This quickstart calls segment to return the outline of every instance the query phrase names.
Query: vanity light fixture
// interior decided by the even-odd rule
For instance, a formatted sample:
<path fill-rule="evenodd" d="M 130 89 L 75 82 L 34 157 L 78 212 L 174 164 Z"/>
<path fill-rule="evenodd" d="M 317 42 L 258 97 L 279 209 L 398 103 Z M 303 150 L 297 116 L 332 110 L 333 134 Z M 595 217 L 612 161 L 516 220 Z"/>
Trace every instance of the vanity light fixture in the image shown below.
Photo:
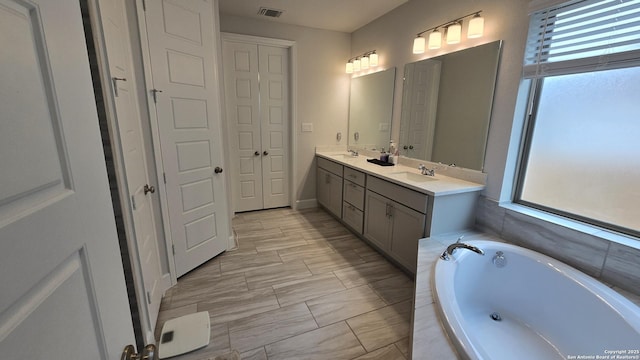
<path fill-rule="evenodd" d="M 431 49 L 437 49 L 441 47 L 442 40 L 442 36 L 441 32 L 436 29 L 434 29 L 434 30 L 429 36 L 428 48 Z"/>
<path fill-rule="evenodd" d="M 364 70 L 368 69 L 370 64 L 368 56 L 363 56 L 361 59 L 361 69 Z"/>
<path fill-rule="evenodd" d="M 461 39 L 461 33 L 462 27 L 461 22 L 457 22 L 457 23 L 452 24 L 447 27 L 447 44 L 455 44 L 460 43 Z"/>
<path fill-rule="evenodd" d="M 371 50 L 364 53 L 360 55 L 354 57 L 348 60 L 346 64 L 345 71 L 348 74 L 350 74 L 371 68 L 377 67 L 379 63 L 379 59 L 378 55 L 375 50 Z"/>
<path fill-rule="evenodd" d="M 377 67 L 378 65 L 378 55 L 374 50 L 369 56 L 369 63 L 370 67 Z"/>
<path fill-rule="evenodd" d="M 426 40 L 422 35 L 429 31 L 433 31 L 429 34 L 428 49 L 437 49 L 441 47 L 442 43 L 442 30 L 446 30 L 446 40 L 447 44 L 455 44 L 461 42 L 461 37 L 463 21 L 466 18 L 474 16 L 469 22 L 467 36 L 469 38 L 477 38 L 483 36 L 484 24 L 484 18 L 480 16 L 481 10 L 450 21 L 446 22 L 435 27 L 430 28 L 417 34 L 413 44 L 413 54 L 421 54 L 425 52 L 426 45 L 425 47 Z"/>
<path fill-rule="evenodd" d="M 353 73 L 354 69 L 353 71 L 353 62 L 349 61 L 348 63 L 347 61 L 346 68 L 346 73 L 349 74 Z"/>
<path fill-rule="evenodd" d="M 353 62 L 353 68 L 354 72 L 357 72 L 361 70 L 361 60 L 358 58 L 356 58 Z"/>
<path fill-rule="evenodd" d="M 482 36 L 483 35 L 484 25 L 484 19 L 480 14 L 479 12 L 475 14 L 475 16 L 469 21 L 468 26 L 467 38 L 477 38 Z"/>

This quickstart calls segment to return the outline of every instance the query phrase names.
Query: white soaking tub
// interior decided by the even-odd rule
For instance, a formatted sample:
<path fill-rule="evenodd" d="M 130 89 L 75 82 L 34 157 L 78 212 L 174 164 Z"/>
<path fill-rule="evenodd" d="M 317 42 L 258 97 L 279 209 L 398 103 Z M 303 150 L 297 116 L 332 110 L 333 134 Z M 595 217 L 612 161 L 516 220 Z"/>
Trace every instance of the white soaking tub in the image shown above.
<path fill-rule="evenodd" d="M 640 359 L 640 308 L 610 288 L 589 276 L 561 262 L 533 251 L 512 245 L 489 241 L 463 241 L 482 250 L 485 255 L 480 255 L 467 249 L 457 249 L 448 261 L 440 259 L 436 262 L 432 280 L 432 287 L 438 311 L 445 329 L 460 357 L 464 359 L 546 360 L 557 359 Z M 504 259 L 495 258 L 500 250 Z"/>

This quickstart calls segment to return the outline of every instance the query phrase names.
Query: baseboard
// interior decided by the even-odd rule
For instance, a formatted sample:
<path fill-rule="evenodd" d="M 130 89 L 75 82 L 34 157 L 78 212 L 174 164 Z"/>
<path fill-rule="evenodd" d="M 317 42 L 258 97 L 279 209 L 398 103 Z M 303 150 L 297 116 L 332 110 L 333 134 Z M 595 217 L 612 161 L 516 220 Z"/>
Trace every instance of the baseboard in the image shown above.
<path fill-rule="evenodd" d="M 308 199 L 304 200 L 298 200 L 296 201 L 294 210 L 299 210 L 311 208 L 315 208 L 318 206 L 317 201 L 316 199 Z"/>
<path fill-rule="evenodd" d="M 232 230 L 232 232 L 229 237 L 228 239 L 227 250 L 237 249 L 237 242 L 235 230 Z"/>

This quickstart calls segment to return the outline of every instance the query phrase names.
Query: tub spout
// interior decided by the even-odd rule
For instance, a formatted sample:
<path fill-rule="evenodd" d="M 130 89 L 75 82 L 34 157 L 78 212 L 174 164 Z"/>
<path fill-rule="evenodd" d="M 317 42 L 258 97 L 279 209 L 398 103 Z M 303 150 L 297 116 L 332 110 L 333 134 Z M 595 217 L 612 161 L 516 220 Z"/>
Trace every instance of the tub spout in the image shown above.
<path fill-rule="evenodd" d="M 444 251 L 440 257 L 442 259 L 447 261 L 451 259 L 451 257 L 455 251 L 459 248 L 461 248 L 469 250 L 481 255 L 484 255 L 484 251 L 477 247 L 463 243 L 458 242 L 448 246 L 446 250 Z"/>

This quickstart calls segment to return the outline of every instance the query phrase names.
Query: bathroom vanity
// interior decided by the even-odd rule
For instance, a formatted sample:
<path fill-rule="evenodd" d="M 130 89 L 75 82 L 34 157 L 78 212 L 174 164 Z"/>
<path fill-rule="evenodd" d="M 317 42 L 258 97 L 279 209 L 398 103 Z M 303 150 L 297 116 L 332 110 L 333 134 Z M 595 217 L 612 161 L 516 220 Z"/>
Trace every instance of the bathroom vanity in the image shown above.
<path fill-rule="evenodd" d="M 475 209 L 477 198 L 484 185 L 444 175 L 436 170 L 436 176 L 422 175 L 416 167 L 399 164 L 394 166 L 384 167 L 367 162 L 367 156 L 362 155 L 355 157 L 343 152 L 317 152 L 317 202 L 354 232 L 396 263 L 415 275 L 419 239 L 433 235 L 451 232 L 472 227 L 475 220 Z"/>

